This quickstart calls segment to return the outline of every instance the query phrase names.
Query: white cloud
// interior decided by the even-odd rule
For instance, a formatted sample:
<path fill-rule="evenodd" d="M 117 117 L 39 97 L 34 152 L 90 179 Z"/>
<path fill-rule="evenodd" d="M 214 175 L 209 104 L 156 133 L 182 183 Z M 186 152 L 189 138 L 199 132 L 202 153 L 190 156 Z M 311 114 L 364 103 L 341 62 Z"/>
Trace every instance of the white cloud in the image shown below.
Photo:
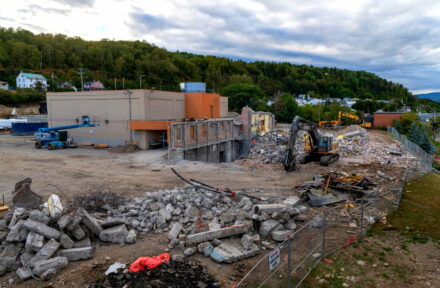
<path fill-rule="evenodd" d="M 215 54 L 259 60 L 286 61 L 303 64 L 323 65 L 371 71 L 395 81 L 399 81 L 413 90 L 430 89 L 440 89 L 435 78 L 440 69 L 432 67 L 440 62 L 440 2 L 433 0 L 402 0 L 398 1 L 362 0 L 311 0 L 307 1 L 263 0 L 221 1 L 171 0 L 154 1 L 150 0 L 41 0 L 37 2 L 28 0 L 15 0 L 13 4 L 5 5 L 0 8 L 0 26 L 22 27 L 37 32 L 63 33 L 93 40 L 104 38 L 134 40 L 143 39 L 168 49 L 207 54 Z"/>

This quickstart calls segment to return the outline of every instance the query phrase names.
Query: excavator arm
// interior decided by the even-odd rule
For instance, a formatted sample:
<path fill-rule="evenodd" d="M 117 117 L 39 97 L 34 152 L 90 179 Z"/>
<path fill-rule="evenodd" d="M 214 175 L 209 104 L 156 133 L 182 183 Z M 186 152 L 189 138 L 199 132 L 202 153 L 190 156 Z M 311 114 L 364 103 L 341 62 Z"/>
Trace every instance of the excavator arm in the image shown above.
<path fill-rule="evenodd" d="M 318 130 L 316 126 L 313 122 L 310 121 L 297 116 L 296 115 L 291 124 L 290 130 L 290 134 L 287 148 L 284 160 L 284 167 L 286 171 L 291 172 L 298 169 L 299 165 L 298 158 L 297 160 L 298 152 L 296 149 L 296 143 L 299 131 L 305 131 L 309 133 L 312 141 L 311 146 L 311 151 L 317 150 L 317 146 L 319 139 L 319 135 Z"/>

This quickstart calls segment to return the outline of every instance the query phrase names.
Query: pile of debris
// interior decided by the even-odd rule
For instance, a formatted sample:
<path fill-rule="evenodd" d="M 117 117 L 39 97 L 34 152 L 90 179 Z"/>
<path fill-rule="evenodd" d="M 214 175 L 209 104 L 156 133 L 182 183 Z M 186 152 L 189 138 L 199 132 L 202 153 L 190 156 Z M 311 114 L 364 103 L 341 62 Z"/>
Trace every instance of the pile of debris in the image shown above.
<path fill-rule="evenodd" d="M 136 230 L 129 231 L 124 223 L 117 221 L 98 221 L 94 216 L 89 214 L 85 209 L 79 208 L 69 212 L 65 211 L 58 196 L 52 194 L 46 203 L 40 205 L 40 197 L 30 190 L 30 180 L 18 182 L 13 199 L 14 208 L 0 221 L 0 276 L 10 271 L 16 270 L 17 274 L 21 280 L 33 278 L 43 280 L 49 280 L 62 269 L 67 266 L 69 262 L 89 259 L 93 257 L 92 240 L 98 239 L 104 242 L 117 243 L 134 243 L 136 239 Z"/>
<path fill-rule="evenodd" d="M 289 137 L 289 135 L 283 132 L 271 131 L 262 136 L 259 136 L 255 139 L 251 140 L 251 147 L 248 154 L 244 156 L 243 161 L 252 161 L 254 166 L 261 164 L 277 163 L 282 163 L 284 156 L 286 150 Z"/>
<path fill-rule="evenodd" d="M 406 167 L 408 159 L 414 158 L 411 154 L 401 149 L 399 141 L 385 147 L 383 143 L 377 143 L 373 141 L 369 141 L 366 129 L 356 126 L 358 128 L 353 130 L 352 126 L 347 127 L 352 127 L 347 132 L 336 137 L 339 141 L 339 154 L 344 157 L 348 157 L 353 158 L 353 163 L 355 162 L 361 164 L 377 163 L 381 165 L 385 165 L 391 167 Z M 347 131 L 345 128 L 343 132 Z"/>
<path fill-rule="evenodd" d="M 220 285 L 216 279 L 205 272 L 203 266 L 193 263 L 187 263 L 183 261 L 171 261 L 162 264 L 156 268 L 135 273 L 131 273 L 127 270 L 119 271 L 109 274 L 104 278 L 98 280 L 90 286 L 96 288 L 120 288 L 124 287 L 139 288 L 157 288 L 166 287 L 175 288 L 198 287 L 211 288 L 220 287 Z"/>

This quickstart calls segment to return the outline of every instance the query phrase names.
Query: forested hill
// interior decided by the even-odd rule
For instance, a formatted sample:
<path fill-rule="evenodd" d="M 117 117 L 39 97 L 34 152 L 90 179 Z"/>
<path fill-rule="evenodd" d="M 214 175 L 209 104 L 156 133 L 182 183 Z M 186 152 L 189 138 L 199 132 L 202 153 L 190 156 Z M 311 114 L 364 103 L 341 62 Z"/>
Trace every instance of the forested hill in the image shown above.
<path fill-rule="evenodd" d="M 282 91 L 296 95 L 308 93 L 316 97 L 352 97 L 378 99 L 407 98 L 413 99 L 408 90 L 400 84 L 393 83 L 368 72 L 331 68 L 319 68 L 311 66 L 258 61 L 248 62 L 221 57 L 197 55 L 188 53 L 171 52 L 142 41 L 113 41 L 109 40 L 87 41 L 77 37 L 72 38 L 59 34 L 34 34 L 24 29 L 0 28 L 0 80 L 15 84 L 15 77 L 21 70 L 29 72 L 42 73 L 52 82 L 52 71 L 55 82 L 69 80 L 80 88 L 79 68 L 85 68 L 84 80 L 102 80 L 108 89 L 114 89 L 114 79 L 117 78 L 117 88 L 122 89 L 122 78 L 125 77 L 125 88 L 139 88 L 139 75 L 143 75 L 142 80 L 142 87 L 171 90 L 177 90 L 181 81 L 205 81 L 209 89 L 218 91 L 229 84 L 238 83 L 251 83 L 259 86 L 266 92 L 268 99 Z"/>

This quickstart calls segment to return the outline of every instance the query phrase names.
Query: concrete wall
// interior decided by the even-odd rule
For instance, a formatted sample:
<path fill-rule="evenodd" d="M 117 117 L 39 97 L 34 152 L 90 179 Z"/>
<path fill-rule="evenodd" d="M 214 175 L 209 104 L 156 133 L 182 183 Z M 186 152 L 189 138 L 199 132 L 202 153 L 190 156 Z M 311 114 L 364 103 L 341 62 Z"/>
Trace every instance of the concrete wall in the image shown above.
<path fill-rule="evenodd" d="M 169 159 L 178 159 L 182 158 L 188 160 L 194 160 L 208 162 L 227 162 L 235 160 L 238 156 L 239 143 L 242 139 L 241 126 L 232 119 L 223 119 L 201 120 L 189 122 L 183 122 L 170 124 L 169 135 L 170 140 L 169 147 Z"/>
<path fill-rule="evenodd" d="M 220 97 L 220 116 L 221 118 L 225 118 L 228 117 L 228 97 Z"/>

